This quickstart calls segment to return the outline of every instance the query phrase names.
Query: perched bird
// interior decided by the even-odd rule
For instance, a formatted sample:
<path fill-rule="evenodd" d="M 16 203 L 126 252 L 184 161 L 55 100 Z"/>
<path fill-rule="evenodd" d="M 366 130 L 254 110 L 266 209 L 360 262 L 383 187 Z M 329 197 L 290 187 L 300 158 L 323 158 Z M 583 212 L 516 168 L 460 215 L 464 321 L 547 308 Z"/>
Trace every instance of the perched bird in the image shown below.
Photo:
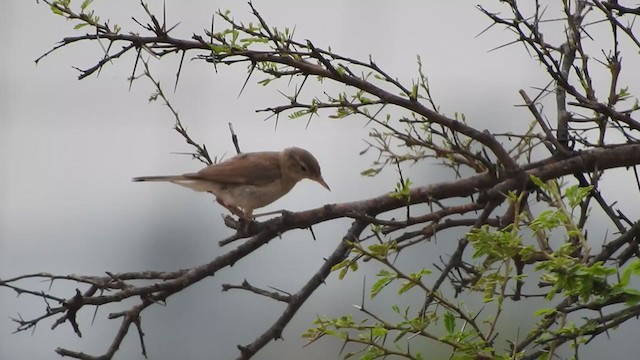
<path fill-rule="evenodd" d="M 198 172 L 172 176 L 146 176 L 133 178 L 133 182 L 148 181 L 166 181 L 181 185 L 197 191 L 213 193 L 216 197 L 216 201 L 233 213 L 244 219 L 251 219 L 254 209 L 263 207 L 273 202 L 286 194 L 301 180 L 306 178 L 317 182 L 327 189 L 331 190 L 322 177 L 319 163 L 311 153 L 298 147 L 291 147 L 279 152 L 263 152 L 243 153 L 216 164 L 209 165 Z"/>

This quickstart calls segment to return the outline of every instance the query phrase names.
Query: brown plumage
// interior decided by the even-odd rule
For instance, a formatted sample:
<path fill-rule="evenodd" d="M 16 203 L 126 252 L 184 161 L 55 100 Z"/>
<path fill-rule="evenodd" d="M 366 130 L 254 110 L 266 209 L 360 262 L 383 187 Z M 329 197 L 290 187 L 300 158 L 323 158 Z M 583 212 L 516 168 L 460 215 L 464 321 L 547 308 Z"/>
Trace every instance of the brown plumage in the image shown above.
<path fill-rule="evenodd" d="M 147 176 L 133 178 L 133 181 L 169 181 L 198 191 L 211 192 L 216 196 L 218 202 L 235 214 L 250 219 L 254 209 L 266 206 L 289 192 L 297 182 L 306 178 L 317 182 L 326 188 L 331 190 L 322 177 L 319 163 L 312 154 L 302 148 L 292 147 L 279 152 L 257 152 L 240 154 L 225 161 L 205 167 L 198 172 L 169 176 Z"/>

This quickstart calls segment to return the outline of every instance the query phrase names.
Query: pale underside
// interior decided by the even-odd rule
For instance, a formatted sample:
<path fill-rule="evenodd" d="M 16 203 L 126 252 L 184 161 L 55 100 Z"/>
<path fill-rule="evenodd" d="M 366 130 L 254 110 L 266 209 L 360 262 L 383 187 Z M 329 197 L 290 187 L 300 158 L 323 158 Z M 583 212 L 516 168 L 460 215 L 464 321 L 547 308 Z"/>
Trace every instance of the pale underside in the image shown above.
<path fill-rule="evenodd" d="M 229 184 L 217 183 L 212 181 L 202 180 L 174 180 L 173 183 L 184 186 L 197 191 L 208 192 L 213 193 L 218 200 L 228 205 L 235 206 L 243 209 L 247 214 L 251 214 L 252 210 L 266 206 L 284 195 L 293 187 L 288 185 L 288 189 L 284 189 L 285 184 L 281 181 L 273 181 L 270 183 L 257 186 L 255 185 Z"/>

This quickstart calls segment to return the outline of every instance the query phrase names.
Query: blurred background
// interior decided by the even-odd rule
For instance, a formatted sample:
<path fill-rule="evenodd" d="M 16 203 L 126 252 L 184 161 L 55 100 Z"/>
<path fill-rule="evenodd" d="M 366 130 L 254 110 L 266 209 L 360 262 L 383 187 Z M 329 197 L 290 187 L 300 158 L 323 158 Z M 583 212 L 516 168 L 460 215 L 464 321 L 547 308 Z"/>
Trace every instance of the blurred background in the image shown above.
<path fill-rule="evenodd" d="M 135 81 L 130 91 L 127 80 L 133 68 L 133 53 L 106 66 L 99 75 L 78 82 L 75 67 L 89 68 L 104 54 L 98 43 L 73 44 L 53 53 L 35 65 L 34 61 L 65 36 L 84 33 L 51 12 L 46 5 L 14 0 L 6 2 L 0 15 L 2 52 L 0 63 L 0 279 L 33 272 L 104 275 L 105 271 L 176 270 L 203 264 L 234 247 L 219 248 L 218 241 L 233 233 L 222 224 L 223 210 L 211 197 L 168 184 L 131 183 L 133 176 L 178 174 L 199 169 L 203 165 L 179 153 L 193 151 L 173 129 L 173 115 L 159 102 L 147 102 L 154 88 L 145 78 Z M 436 101 L 444 114 L 463 113 L 476 128 L 514 132 L 525 128 L 531 119 L 516 91 L 547 84 L 542 68 L 519 45 L 488 51 L 512 40 L 510 33 L 497 28 L 475 37 L 491 23 L 467 1 L 312 1 L 255 0 L 254 5 L 272 26 L 295 28 L 295 36 L 354 59 L 367 60 L 369 55 L 388 73 L 406 83 L 417 76 L 416 55 L 420 55 Z M 360 176 L 376 157 L 372 152 L 361 155 L 368 132 L 364 119 L 333 120 L 326 113 L 310 122 L 281 117 L 278 124 L 255 110 L 288 102 L 277 90 L 292 93 L 285 80 L 267 87 L 255 84 L 263 77 L 254 75 L 240 97 L 247 70 L 242 66 L 217 68 L 200 61 L 190 61 L 187 53 L 177 91 L 172 93 L 179 56 L 151 62 L 152 69 L 194 140 L 205 144 L 212 155 L 229 156 L 235 154 L 227 124 L 232 121 L 243 151 L 279 150 L 294 145 L 308 149 L 318 158 L 331 193 L 309 181 L 300 182 L 286 197 L 262 210 L 303 210 L 331 203 L 360 200 L 380 195 L 394 188 L 398 176 L 392 167 L 374 179 Z M 166 306 L 151 306 L 142 316 L 149 359 L 229 359 L 238 356 L 237 344 L 248 344 L 280 315 L 283 305 L 243 291 L 220 292 L 222 283 L 239 283 L 246 278 L 252 285 L 296 292 L 318 268 L 342 238 L 351 221 L 341 220 L 315 226 L 316 242 L 307 231 L 293 231 L 275 240 L 233 266 L 169 299 Z M 10 317 L 32 318 L 45 312 L 44 301 L 0 288 L 0 359 L 41 359 L 58 357 L 53 351 L 58 346 L 95 354 L 105 353 L 120 322 L 105 319 L 109 312 L 122 310 L 132 302 L 100 309 L 92 326 L 92 309 L 84 309 L 78 318 L 84 338 L 78 339 L 68 323 L 50 331 L 51 319 L 41 323 L 34 333 L 11 334 L 16 328 Z M 271 342 L 256 359 L 339 359 L 340 342 L 325 338 L 305 348 L 301 335 L 317 316 L 337 316 L 347 313 L 362 317 L 352 305 L 360 303 L 364 276 L 370 285 L 379 267 L 371 263 L 340 282 L 335 274 L 311 298 L 284 331 L 284 341 Z M 211 16 L 218 9 L 230 9 L 237 20 L 255 22 L 246 3 L 235 1 L 166 1 L 168 26 L 180 22 L 172 36 L 188 38 L 210 27 Z M 120 25 L 124 31 L 144 32 L 131 18 L 148 21 L 139 2 L 119 0 L 97 1 L 92 6 L 100 17 Z M 460 233 L 442 233 L 436 243 L 425 243 L 401 258 L 407 272 L 428 267 L 451 252 Z M 582 359 L 616 358 L 637 348 L 630 323 L 606 337 L 599 337 Z M 414 184 L 421 185 L 452 179 L 452 174 L 428 161 L 405 169 Z M 511 309 L 503 332 L 512 338 L 519 328 L 523 337 L 533 308 L 524 303 Z M 116 359 L 142 358 L 136 333 L 131 330 Z M 388 311 L 390 303 L 412 299 L 398 299 L 390 289 L 371 304 L 373 310 Z M 55 282 L 51 290 L 61 297 L 72 297 L 76 284 Z M 623 199 L 626 179 L 614 179 L 607 196 Z M 150 0 L 150 9 L 160 16 L 164 2 Z M 24 282 L 34 289 L 48 290 L 50 283 Z M 608 230 L 602 228 L 589 235 L 600 242 Z M 325 82 L 324 91 L 341 90 Z M 494 1 L 483 1 L 484 6 L 495 6 Z"/>

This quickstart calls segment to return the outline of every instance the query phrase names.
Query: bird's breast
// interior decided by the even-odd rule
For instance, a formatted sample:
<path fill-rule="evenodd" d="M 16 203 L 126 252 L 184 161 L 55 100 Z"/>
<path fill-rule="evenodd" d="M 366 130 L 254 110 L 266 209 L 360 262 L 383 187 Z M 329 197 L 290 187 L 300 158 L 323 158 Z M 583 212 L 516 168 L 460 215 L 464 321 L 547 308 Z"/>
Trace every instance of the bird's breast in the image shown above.
<path fill-rule="evenodd" d="M 234 205 L 246 209 L 254 209 L 263 207 L 275 201 L 290 191 L 293 186 L 287 186 L 281 181 L 276 181 L 266 184 L 258 185 L 228 185 L 222 186 L 215 194 L 227 204 Z"/>

